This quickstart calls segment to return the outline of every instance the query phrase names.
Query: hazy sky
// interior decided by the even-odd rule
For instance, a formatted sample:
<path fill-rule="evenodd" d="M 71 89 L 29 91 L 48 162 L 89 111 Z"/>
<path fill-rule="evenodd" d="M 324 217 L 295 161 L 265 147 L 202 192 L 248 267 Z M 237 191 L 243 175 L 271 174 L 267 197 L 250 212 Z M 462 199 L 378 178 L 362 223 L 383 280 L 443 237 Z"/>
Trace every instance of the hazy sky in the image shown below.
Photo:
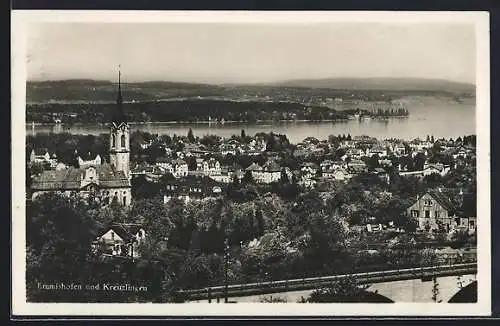
<path fill-rule="evenodd" d="M 345 23 L 294 25 L 165 23 L 161 24 L 47 23 L 30 27 L 28 39 L 28 80 L 39 80 L 75 78 L 115 79 L 118 63 L 122 66 L 124 81 L 163 80 L 214 83 L 237 82 L 264 82 L 290 79 L 344 77 L 417 77 L 443 79 L 475 83 L 475 33 L 472 25 L 429 24 L 407 25 L 366 23 L 362 24 Z"/>

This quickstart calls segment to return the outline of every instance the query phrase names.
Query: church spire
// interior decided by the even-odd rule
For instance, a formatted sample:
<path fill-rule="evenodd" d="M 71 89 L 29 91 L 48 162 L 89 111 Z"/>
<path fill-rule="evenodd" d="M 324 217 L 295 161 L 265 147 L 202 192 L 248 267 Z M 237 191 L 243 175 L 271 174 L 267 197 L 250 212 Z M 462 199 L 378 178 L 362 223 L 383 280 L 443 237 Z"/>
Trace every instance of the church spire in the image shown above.
<path fill-rule="evenodd" d="M 119 65 L 118 78 L 118 87 L 117 104 L 118 106 L 122 106 L 123 98 L 122 99 L 121 88 L 121 65 Z"/>
<path fill-rule="evenodd" d="M 116 105 L 117 105 L 115 113 L 113 117 L 113 122 L 118 125 L 119 124 L 123 122 L 127 122 L 123 107 L 123 99 L 121 91 L 121 65 L 119 65 L 118 78 L 118 86 L 117 97 L 117 101 Z"/>

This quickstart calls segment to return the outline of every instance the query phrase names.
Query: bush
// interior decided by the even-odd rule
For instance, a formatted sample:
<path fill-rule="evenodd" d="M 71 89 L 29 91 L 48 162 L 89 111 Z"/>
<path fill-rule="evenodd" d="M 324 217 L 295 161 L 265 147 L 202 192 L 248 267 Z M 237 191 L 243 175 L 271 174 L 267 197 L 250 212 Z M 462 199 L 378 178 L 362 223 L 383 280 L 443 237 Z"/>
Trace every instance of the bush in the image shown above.
<path fill-rule="evenodd" d="M 288 301 L 284 298 L 279 296 L 275 296 L 269 295 L 271 296 L 264 296 L 260 298 L 260 302 L 263 303 L 285 303 Z"/>
<path fill-rule="evenodd" d="M 453 233 L 451 237 L 450 246 L 451 248 L 456 249 L 463 248 L 468 241 L 469 239 L 469 237 L 466 231 L 458 231 L 454 233 Z"/>

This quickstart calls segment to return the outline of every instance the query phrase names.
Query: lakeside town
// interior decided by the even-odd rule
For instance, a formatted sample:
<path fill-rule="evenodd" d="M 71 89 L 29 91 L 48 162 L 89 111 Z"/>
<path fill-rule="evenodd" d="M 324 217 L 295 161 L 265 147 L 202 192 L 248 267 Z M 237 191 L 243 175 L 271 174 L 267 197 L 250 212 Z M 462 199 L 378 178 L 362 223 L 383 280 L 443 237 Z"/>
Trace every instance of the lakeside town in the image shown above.
<path fill-rule="evenodd" d="M 120 109 L 113 121 L 110 134 L 99 135 L 39 134 L 27 137 L 27 200 L 30 231 L 39 230 L 28 238 L 29 258 L 41 255 L 47 243 L 40 243 L 40 237 L 54 237 L 40 222 L 61 223 L 63 243 L 71 243 L 78 248 L 80 260 L 74 265 L 57 265 L 57 261 L 48 263 L 50 273 L 43 272 L 42 264 L 28 260 L 28 273 L 36 279 L 60 277 L 91 278 L 99 277 L 112 282 L 120 279 L 156 291 L 112 296 L 90 294 L 83 291 L 85 300 L 92 302 L 138 301 L 183 302 L 178 290 L 223 284 L 226 274 L 226 282 L 235 283 L 269 280 L 277 278 L 320 275 L 350 271 L 383 270 L 391 266 L 408 267 L 440 262 L 445 263 L 475 261 L 476 225 L 476 136 L 468 135 L 454 139 L 435 139 L 432 135 L 408 141 L 393 139 L 376 139 L 368 136 L 332 135 L 327 139 L 305 138 L 301 143 L 291 144 L 285 135 L 270 133 L 246 135 L 245 130 L 227 139 L 213 135 L 195 136 L 191 130 L 185 135 L 155 135 L 138 131 L 131 133 L 126 117 Z M 49 296 L 41 289 L 30 289 L 32 300 L 82 300 L 83 297 Z M 79 229 L 66 225 L 70 220 L 79 225 Z"/>

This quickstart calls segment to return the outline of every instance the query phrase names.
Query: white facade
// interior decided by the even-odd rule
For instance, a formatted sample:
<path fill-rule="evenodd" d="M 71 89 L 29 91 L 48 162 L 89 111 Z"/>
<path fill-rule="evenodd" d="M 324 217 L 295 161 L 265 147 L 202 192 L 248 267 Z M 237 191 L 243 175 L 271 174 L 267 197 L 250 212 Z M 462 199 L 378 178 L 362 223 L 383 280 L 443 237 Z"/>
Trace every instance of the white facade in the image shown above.
<path fill-rule="evenodd" d="M 102 161 L 100 155 L 98 155 L 92 160 L 84 160 L 79 156 L 77 160 L 78 160 L 79 167 L 82 167 L 90 165 L 101 165 Z"/>

